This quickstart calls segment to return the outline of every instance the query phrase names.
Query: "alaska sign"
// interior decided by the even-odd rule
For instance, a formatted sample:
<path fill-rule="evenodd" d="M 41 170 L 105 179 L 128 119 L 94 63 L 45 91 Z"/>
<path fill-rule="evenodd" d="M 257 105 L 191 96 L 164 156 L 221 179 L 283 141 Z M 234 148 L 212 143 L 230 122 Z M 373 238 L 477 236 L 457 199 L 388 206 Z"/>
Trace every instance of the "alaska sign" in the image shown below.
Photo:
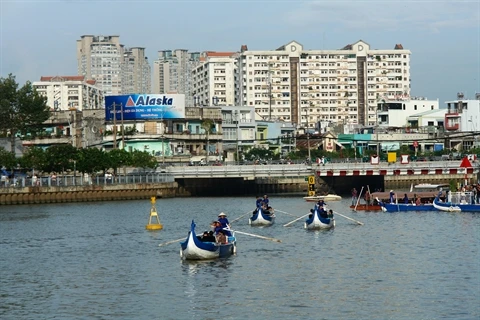
<path fill-rule="evenodd" d="M 106 96 L 105 99 L 105 103 L 106 121 L 113 121 L 115 114 L 116 116 L 116 120 L 129 120 L 176 119 L 180 119 L 185 117 L 185 96 L 182 94 L 172 94 L 168 95 L 156 94 L 143 95 L 137 94 L 128 95 Z"/>

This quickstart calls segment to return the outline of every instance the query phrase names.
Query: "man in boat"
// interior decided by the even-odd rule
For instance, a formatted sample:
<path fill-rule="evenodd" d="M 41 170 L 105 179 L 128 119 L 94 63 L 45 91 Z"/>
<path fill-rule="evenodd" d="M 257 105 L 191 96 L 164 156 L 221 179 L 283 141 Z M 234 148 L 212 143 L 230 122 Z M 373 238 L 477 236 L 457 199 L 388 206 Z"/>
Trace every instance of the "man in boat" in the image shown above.
<path fill-rule="evenodd" d="M 367 206 L 371 205 L 371 196 L 369 191 L 367 190 L 364 195 L 364 198 L 366 205 L 369 205 Z"/>
<path fill-rule="evenodd" d="M 321 200 L 318 200 L 317 205 L 319 208 L 323 208 L 326 204 L 323 199 L 319 199 Z"/>
<path fill-rule="evenodd" d="M 263 199 L 259 196 L 257 196 L 256 199 L 256 207 L 257 209 L 262 207 L 262 205 Z"/>
<path fill-rule="evenodd" d="M 218 221 L 220 224 L 223 230 L 223 228 L 225 228 L 229 229 L 230 227 L 229 220 L 228 222 L 227 215 L 223 212 L 221 212 L 218 216 Z M 224 230 L 226 235 L 228 236 L 232 236 L 231 235 L 230 231 L 226 230 Z"/>
<path fill-rule="evenodd" d="M 352 205 L 355 206 L 358 198 L 358 193 L 356 189 L 357 188 L 353 188 L 351 191 L 352 197 Z"/>
<path fill-rule="evenodd" d="M 263 200 L 263 202 L 266 208 L 268 209 L 269 207 L 269 200 L 267 195 L 264 195 Z"/>
<path fill-rule="evenodd" d="M 328 212 L 328 218 L 333 218 L 333 211 L 331 208 Z"/>
<path fill-rule="evenodd" d="M 392 203 L 393 205 L 394 201 L 395 194 L 393 190 L 390 190 L 389 197 L 390 203 Z"/>
<path fill-rule="evenodd" d="M 404 198 L 403 201 L 404 199 L 404 204 L 409 204 L 409 199 L 406 193 L 404 194 Z"/>

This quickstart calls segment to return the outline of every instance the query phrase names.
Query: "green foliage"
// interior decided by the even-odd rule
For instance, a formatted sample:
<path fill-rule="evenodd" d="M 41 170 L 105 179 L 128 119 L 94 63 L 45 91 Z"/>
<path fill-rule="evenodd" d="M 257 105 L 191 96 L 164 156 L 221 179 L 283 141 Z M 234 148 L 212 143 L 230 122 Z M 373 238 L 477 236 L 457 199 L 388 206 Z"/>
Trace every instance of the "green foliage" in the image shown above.
<path fill-rule="evenodd" d="M 457 184 L 454 180 L 450 180 L 449 185 L 449 187 L 452 192 L 456 192 L 457 190 Z"/>
<path fill-rule="evenodd" d="M 157 162 L 156 158 L 149 153 L 145 151 L 143 151 L 135 150 L 132 154 L 132 165 L 136 167 L 145 168 L 152 168 L 152 169 L 157 167 Z"/>
<path fill-rule="evenodd" d="M 96 148 L 83 148 L 78 151 L 77 169 L 81 172 L 86 172 L 92 174 L 99 171 L 103 170 L 108 167 L 107 162 L 108 162 L 106 153 Z"/>
<path fill-rule="evenodd" d="M 0 147 L 0 167 L 13 168 L 17 163 L 14 153 L 10 152 L 6 150 L 2 147 Z"/>
<path fill-rule="evenodd" d="M 50 116 L 50 110 L 46 103 L 47 99 L 39 95 L 33 87 L 30 81 L 28 82 L 18 90 L 18 84 L 11 73 L 7 78 L 0 78 L 0 131 L 4 134 L 9 133 L 11 138 L 11 151 L 14 152 L 16 133 L 25 134 L 30 131 L 34 131 L 41 127 L 43 122 L 47 120 Z"/>
<path fill-rule="evenodd" d="M 74 163 L 78 158 L 78 149 L 69 144 L 59 145 L 52 146 L 47 149 L 45 153 L 47 164 L 43 171 L 49 171 L 62 172 L 68 169 L 73 170 L 74 168 Z"/>
<path fill-rule="evenodd" d="M 23 154 L 22 158 L 20 159 L 20 163 L 21 167 L 31 169 L 31 168 L 35 168 L 41 170 L 45 170 L 43 169 L 47 167 L 47 162 L 46 153 L 42 148 L 36 147 L 31 147 L 26 150 Z"/>
<path fill-rule="evenodd" d="M 275 155 L 274 154 L 271 150 L 262 148 L 252 148 L 245 152 L 244 153 L 245 159 L 250 160 L 258 160 L 262 159 L 265 160 L 270 159 L 274 159 Z"/>
<path fill-rule="evenodd" d="M 111 168 L 115 169 L 114 170 L 116 174 L 116 169 L 120 167 L 125 166 L 132 164 L 132 160 L 133 154 L 130 153 L 123 149 L 114 149 L 110 151 L 107 154 L 105 165 L 105 169 Z"/>

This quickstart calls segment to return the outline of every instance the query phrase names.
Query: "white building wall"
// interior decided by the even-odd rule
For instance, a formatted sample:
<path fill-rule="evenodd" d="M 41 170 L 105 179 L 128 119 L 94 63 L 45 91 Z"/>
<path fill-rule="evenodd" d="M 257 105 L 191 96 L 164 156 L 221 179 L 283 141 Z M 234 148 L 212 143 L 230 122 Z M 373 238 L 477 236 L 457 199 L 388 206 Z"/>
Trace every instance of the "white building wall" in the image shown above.
<path fill-rule="evenodd" d="M 413 115 L 432 110 L 439 110 L 439 100 L 429 100 L 421 98 L 416 99 L 404 100 L 392 101 L 388 101 L 388 103 L 394 103 L 401 104 L 401 109 L 390 109 L 385 112 L 379 112 L 379 116 L 383 115 L 387 115 L 387 121 L 379 121 L 378 125 L 382 127 L 404 127 L 408 125 L 407 118 Z"/>
<path fill-rule="evenodd" d="M 104 96 L 102 91 L 98 88 L 83 81 L 62 81 L 60 77 L 59 80 L 47 81 L 37 81 L 32 84 L 39 94 L 47 98 L 47 105 L 54 110 L 58 111 L 63 110 L 68 110 L 71 108 L 76 108 L 77 110 L 94 109 L 104 109 Z"/>

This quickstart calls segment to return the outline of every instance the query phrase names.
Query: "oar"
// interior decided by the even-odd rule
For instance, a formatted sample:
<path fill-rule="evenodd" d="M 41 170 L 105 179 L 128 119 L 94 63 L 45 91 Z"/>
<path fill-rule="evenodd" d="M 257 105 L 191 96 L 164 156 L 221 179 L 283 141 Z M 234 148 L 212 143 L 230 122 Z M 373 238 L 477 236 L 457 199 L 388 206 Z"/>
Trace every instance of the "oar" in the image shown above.
<path fill-rule="evenodd" d="M 292 216 L 296 216 L 296 215 L 286 212 L 276 209 L 275 211 L 279 212 Z"/>
<path fill-rule="evenodd" d="M 354 210 L 355 212 L 359 203 L 362 192 L 364 188 L 363 185 L 360 192 L 360 194 L 358 196 L 356 205 L 355 206 Z"/>
<path fill-rule="evenodd" d="M 236 230 L 230 230 L 233 231 L 236 233 L 247 235 L 254 237 L 255 237 L 259 238 L 276 242 L 281 242 L 281 240 L 279 239 L 267 237 L 254 234 L 243 232 Z"/>
<path fill-rule="evenodd" d="M 360 225 L 364 225 L 365 224 L 361 222 L 346 216 L 339 213 L 335 211 L 334 212 L 335 214 L 343 217 L 347 219 L 355 222 Z"/>
<path fill-rule="evenodd" d="M 303 218 L 307 217 L 310 213 L 307 214 L 296 219 L 282 226 L 286 227 L 295 222 Z"/>
<path fill-rule="evenodd" d="M 245 216 L 252 212 L 253 211 L 249 211 L 247 212 L 241 216 L 231 221 L 230 223 L 232 223 L 239 220 Z"/>
<path fill-rule="evenodd" d="M 174 240 L 160 244 L 159 243 L 159 247 L 174 243 L 179 242 L 186 239 L 186 237 L 182 237 L 182 238 L 175 240 Z"/>

